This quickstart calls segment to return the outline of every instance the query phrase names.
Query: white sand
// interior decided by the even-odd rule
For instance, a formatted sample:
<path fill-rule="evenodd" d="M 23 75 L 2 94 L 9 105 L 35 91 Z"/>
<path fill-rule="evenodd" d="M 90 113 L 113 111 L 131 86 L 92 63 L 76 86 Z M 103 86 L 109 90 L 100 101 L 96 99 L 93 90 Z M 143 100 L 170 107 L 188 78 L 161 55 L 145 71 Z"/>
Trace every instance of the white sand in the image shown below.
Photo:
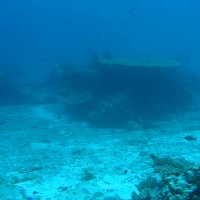
<path fill-rule="evenodd" d="M 155 154 L 161 156 L 167 155 L 174 158 L 183 157 L 196 163 L 199 164 L 200 140 L 190 142 L 183 139 L 187 135 L 192 135 L 199 138 L 200 134 L 200 113 L 196 112 L 187 113 L 174 117 L 172 116 L 162 122 L 156 124 L 152 124 L 153 129 L 145 130 L 140 129 L 129 131 L 121 129 L 122 130 L 102 129 L 92 128 L 83 123 L 71 123 L 65 116 L 59 117 L 52 111 L 53 105 L 42 105 L 33 107 L 23 106 L 4 107 L 0 108 L 0 199 L 23 200 L 23 199 L 34 200 L 42 199 L 43 200 L 102 200 L 106 197 L 114 196 L 119 197 L 124 200 L 130 200 L 132 191 L 136 189 L 136 184 L 148 175 L 152 173 L 153 169 L 150 154 Z"/>

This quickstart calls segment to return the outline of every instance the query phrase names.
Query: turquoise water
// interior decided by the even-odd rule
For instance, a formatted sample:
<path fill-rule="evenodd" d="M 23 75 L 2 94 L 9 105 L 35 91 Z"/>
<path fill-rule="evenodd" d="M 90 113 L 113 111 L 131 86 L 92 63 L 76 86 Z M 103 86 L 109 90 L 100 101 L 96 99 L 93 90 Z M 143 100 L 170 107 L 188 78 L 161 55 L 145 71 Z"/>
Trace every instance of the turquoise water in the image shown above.
<path fill-rule="evenodd" d="M 199 102 L 200 96 L 199 54 L 200 50 L 200 43 L 199 12 L 200 2 L 196 0 L 192 2 L 187 1 L 133 0 L 122 1 L 118 0 L 102 1 L 79 0 L 75 1 L 63 0 L 54 1 L 50 0 L 11 1 L 0 1 L 0 143 L 0 200 L 107 200 L 184 199 L 188 200 L 200 198 L 199 158 L 200 108 Z"/>

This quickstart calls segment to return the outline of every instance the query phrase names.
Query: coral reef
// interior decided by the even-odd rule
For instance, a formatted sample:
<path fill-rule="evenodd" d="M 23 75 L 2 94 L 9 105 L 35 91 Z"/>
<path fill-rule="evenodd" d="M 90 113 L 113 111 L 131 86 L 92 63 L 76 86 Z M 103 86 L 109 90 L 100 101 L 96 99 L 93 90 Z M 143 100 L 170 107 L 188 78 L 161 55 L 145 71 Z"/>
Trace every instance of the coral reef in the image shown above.
<path fill-rule="evenodd" d="M 119 65 L 135 67 L 167 67 L 180 67 L 181 65 L 181 63 L 177 61 L 169 60 L 151 59 L 128 59 L 112 58 L 108 58 L 110 59 L 103 58 L 105 59 L 100 59 L 99 62 L 104 64 L 111 65 Z"/>
<path fill-rule="evenodd" d="M 167 156 L 161 158 L 153 154 L 151 154 L 151 158 L 153 161 L 153 165 L 155 173 L 159 173 L 162 177 L 167 177 L 165 176 L 173 175 L 177 176 L 181 174 L 186 171 L 190 170 L 194 165 L 194 163 L 188 161 L 183 158 L 173 159 Z"/>
<path fill-rule="evenodd" d="M 135 200 L 141 200 L 152 199 L 159 200 L 159 199 L 161 195 L 160 193 L 161 193 L 163 186 L 164 185 L 155 178 L 153 177 L 147 177 L 145 180 L 141 181 L 137 188 L 139 192 L 139 196 L 137 193 L 133 192 L 132 195 L 132 199 Z"/>
<path fill-rule="evenodd" d="M 111 95 L 107 97 L 104 98 L 106 99 L 101 99 L 98 101 L 97 101 L 96 105 L 93 110 L 92 109 L 88 116 L 90 121 L 94 124 L 103 124 L 107 126 L 118 125 L 116 124 L 121 124 L 127 120 L 127 119 L 131 114 L 128 109 L 127 104 L 127 100 L 125 95 L 123 94 L 120 94 L 116 95 Z"/>
<path fill-rule="evenodd" d="M 183 159 L 173 159 L 169 157 L 160 158 L 160 157 L 153 155 L 150 157 L 153 159 L 155 171 L 155 176 L 149 177 L 139 183 L 138 187 L 139 195 L 134 192 L 132 194 L 132 200 L 140 200 L 153 199 L 158 200 L 162 199 L 171 200 L 180 200 L 184 199 L 187 200 L 200 199 L 200 167 L 197 167 L 192 163 Z"/>
<path fill-rule="evenodd" d="M 70 111 L 70 114 L 76 119 L 81 119 L 90 123 L 90 124 L 104 126 L 111 126 L 115 127 L 115 125 L 123 127 L 126 121 L 142 121 L 158 119 L 167 115 L 187 108 L 187 106 L 192 98 L 181 84 L 179 77 L 179 71 L 180 63 L 175 61 L 157 60 L 146 60 L 138 59 L 134 60 L 110 58 L 105 57 L 104 59 L 95 58 L 88 68 L 75 68 L 68 63 L 60 67 L 49 82 L 52 82 L 53 87 L 60 96 L 60 102 L 64 105 L 67 112 Z"/>

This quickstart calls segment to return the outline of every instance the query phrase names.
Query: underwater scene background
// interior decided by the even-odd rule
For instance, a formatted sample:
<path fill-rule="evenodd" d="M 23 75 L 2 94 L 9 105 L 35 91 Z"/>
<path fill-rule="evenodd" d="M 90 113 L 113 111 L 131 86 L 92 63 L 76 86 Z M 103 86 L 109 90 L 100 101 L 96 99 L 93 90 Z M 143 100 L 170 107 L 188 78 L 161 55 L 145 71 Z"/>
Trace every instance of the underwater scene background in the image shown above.
<path fill-rule="evenodd" d="M 200 56 L 199 1 L 161 0 L 103 0 L 99 1 L 81 0 L 74 1 L 66 0 L 18 0 L 0 1 L 0 153 L 0 200 L 145 200 L 149 199 L 156 200 L 200 200 L 200 123 Z"/>

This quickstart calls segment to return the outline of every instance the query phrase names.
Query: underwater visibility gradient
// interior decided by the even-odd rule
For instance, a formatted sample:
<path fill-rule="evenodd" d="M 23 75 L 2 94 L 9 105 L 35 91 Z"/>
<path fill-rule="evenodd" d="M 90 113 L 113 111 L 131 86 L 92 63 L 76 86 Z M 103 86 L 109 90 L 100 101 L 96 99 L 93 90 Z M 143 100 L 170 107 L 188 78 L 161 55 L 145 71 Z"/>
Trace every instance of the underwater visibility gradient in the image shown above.
<path fill-rule="evenodd" d="M 178 0 L 100 0 L 56 0 L 13 0 L 5 1 L 1 0 L 0 5 L 0 200 L 196 200 L 200 199 L 200 56 L 200 28 L 199 24 L 200 14 L 200 1 Z"/>

